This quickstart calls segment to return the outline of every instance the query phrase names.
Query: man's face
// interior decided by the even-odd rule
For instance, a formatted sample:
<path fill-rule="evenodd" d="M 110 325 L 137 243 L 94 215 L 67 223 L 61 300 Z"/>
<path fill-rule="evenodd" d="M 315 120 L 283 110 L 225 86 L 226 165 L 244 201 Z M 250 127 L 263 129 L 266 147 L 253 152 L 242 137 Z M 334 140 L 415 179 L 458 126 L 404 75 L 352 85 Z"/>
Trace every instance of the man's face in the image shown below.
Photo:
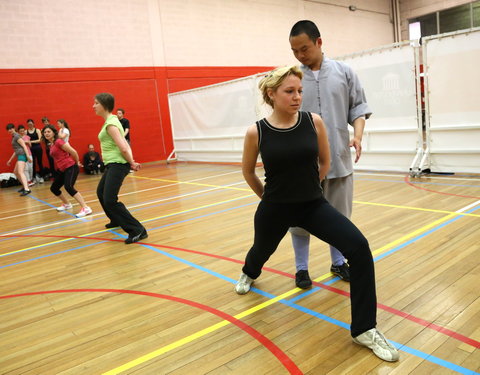
<path fill-rule="evenodd" d="M 89 148 L 89 152 L 93 152 L 94 150 L 94 146 L 93 145 L 89 145 L 88 150 Z"/>
<path fill-rule="evenodd" d="M 117 111 L 117 117 L 120 119 L 124 118 L 123 117 L 123 112 L 121 111 Z"/>
<path fill-rule="evenodd" d="M 322 42 L 321 38 L 319 38 L 314 42 L 304 33 L 297 36 L 290 37 L 289 41 L 294 55 L 299 62 L 311 68 L 318 64 L 322 57 L 322 52 L 321 48 Z"/>

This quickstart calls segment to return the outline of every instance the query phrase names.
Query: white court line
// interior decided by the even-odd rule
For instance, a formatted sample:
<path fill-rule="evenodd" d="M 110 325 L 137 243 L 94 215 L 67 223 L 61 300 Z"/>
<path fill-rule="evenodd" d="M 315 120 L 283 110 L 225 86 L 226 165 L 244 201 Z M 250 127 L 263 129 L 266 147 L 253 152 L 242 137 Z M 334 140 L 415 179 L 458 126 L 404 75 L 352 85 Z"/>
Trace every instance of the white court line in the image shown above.
<path fill-rule="evenodd" d="M 138 204 L 127 207 L 130 208 L 136 208 L 152 204 L 168 201 L 174 199 L 179 199 L 193 195 L 198 194 L 242 184 L 246 184 L 246 181 L 220 186 L 216 188 L 207 189 L 196 192 L 185 194 Z M 130 193 L 119 194 L 119 197 L 134 194 L 140 193 L 157 189 L 161 189 L 181 184 L 182 183 L 192 183 L 204 180 L 232 174 L 236 174 L 241 173 L 241 170 L 199 178 L 188 181 L 175 183 L 129 192 Z M 27 231 L 36 230 L 59 224 L 59 222 L 54 222 L 49 224 L 44 224 L 26 229 L 13 232 L 2 233 L 6 235 L 23 233 Z M 361 172 L 355 172 L 355 175 L 390 177 L 402 177 L 402 174 L 388 174 Z M 7 217 L 0 218 L 0 221 L 13 218 L 25 216 L 31 214 L 44 212 L 52 210 L 52 208 L 46 208 L 46 209 L 14 215 Z M 433 178 L 453 180 L 452 179 L 471 181 L 473 179 L 465 178 L 453 178 L 443 177 L 431 177 Z M 69 223 L 79 220 L 75 218 L 67 220 L 62 220 L 61 223 Z M 91 215 L 89 217 L 104 215 L 104 212 Z M 98 200 L 91 200 L 85 202 L 95 202 Z M 151 181 L 155 181 L 154 177 Z M 258 169 L 263 167 L 257 167 Z"/>
<path fill-rule="evenodd" d="M 136 208 L 148 205 L 164 202 L 172 200 L 179 199 L 194 195 L 205 193 L 211 191 L 223 189 L 226 187 L 242 184 L 245 182 L 238 182 L 231 184 L 207 189 L 195 192 L 160 199 L 143 203 L 135 204 L 137 205 L 128 206 L 129 209 Z M 45 228 L 57 225 L 60 223 L 64 224 L 74 222 L 79 222 L 79 219 L 75 218 L 40 225 L 11 232 L 0 233 L 3 235 L 10 235 L 22 233 Z M 103 210 L 101 213 L 92 214 L 82 219 L 88 219 L 97 216 L 104 216 Z M 15 215 L 18 216 L 23 216 L 21 215 Z M 41 212 L 40 210 L 36 212 Z"/>
<path fill-rule="evenodd" d="M 357 175 L 373 176 L 392 177 L 400 177 L 404 178 L 407 174 L 408 173 L 400 174 L 402 173 L 396 174 L 375 173 L 363 172 L 355 172 L 354 170 L 354 176 Z M 427 176 L 423 176 L 423 177 L 431 179 L 450 180 L 471 181 L 480 181 L 480 178 L 473 178 L 457 177 L 453 177 L 433 176 L 429 175 Z M 423 182 L 428 182 L 421 179 L 423 178 L 420 178 L 418 179 L 411 180 L 411 182 L 415 182 L 417 180 Z"/>
<path fill-rule="evenodd" d="M 132 191 L 127 193 L 119 194 L 119 197 L 146 192 L 152 190 L 161 189 L 182 184 L 182 182 L 172 183 L 166 185 L 158 186 L 150 188 Z M 49 211 L 54 208 L 43 208 L 45 209 L 34 211 L 22 212 L 21 214 L 13 215 L 6 217 L 0 217 L 0 221 L 24 216 L 32 214 L 40 213 Z M 205 177 L 184 182 L 183 183 L 191 183 L 200 181 L 205 179 L 221 177 L 230 174 L 236 173 L 240 173 L 242 171 L 236 171 L 217 175 Z M 223 185 L 223 187 L 227 187 L 236 185 L 241 184 L 246 184 L 246 182 L 241 182 L 227 185 Z M 2 213 L 16 212 L 25 209 L 16 209 L 9 211 L 3 211 Z M 99 200 L 95 199 L 93 200 L 85 200 L 86 203 L 95 202 Z M 146 204 L 139 204 L 138 205 L 128 206 L 133 208 L 139 207 Z M 46 205 L 40 204 L 35 206 L 43 207 Z M 155 203 L 157 201 L 153 201 L 146 203 L 147 204 Z M 73 206 L 77 206 L 77 203 L 73 203 Z M 155 177 L 151 179 L 155 182 Z M 218 189 L 222 189 L 221 185 Z"/>
<path fill-rule="evenodd" d="M 472 208 L 480 204 L 480 200 L 477 200 L 477 201 L 460 209 L 454 212 L 457 213 L 461 213 L 470 209 L 471 208 Z"/>

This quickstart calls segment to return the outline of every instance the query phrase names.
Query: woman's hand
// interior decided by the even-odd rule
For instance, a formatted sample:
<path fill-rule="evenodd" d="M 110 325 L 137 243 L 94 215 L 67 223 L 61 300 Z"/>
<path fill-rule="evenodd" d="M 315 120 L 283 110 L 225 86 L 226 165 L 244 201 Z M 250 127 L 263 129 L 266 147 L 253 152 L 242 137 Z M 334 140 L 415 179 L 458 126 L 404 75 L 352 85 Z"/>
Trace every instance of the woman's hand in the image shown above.
<path fill-rule="evenodd" d="M 141 164 L 134 161 L 133 163 L 130 163 L 130 168 L 131 170 L 136 171 L 140 170 L 141 166 Z"/>

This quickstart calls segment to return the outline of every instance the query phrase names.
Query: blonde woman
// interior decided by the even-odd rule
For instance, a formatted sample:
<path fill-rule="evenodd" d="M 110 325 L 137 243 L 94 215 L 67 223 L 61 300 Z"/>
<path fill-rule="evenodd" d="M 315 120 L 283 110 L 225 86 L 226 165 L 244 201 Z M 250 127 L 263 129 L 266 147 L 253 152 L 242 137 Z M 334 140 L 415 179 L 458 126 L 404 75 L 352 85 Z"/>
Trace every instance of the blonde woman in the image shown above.
<path fill-rule="evenodd" d="M 265 102 L 273 108 L 272 114 L 249 127 L 245 138 L 242 165 L 244 179 L 261 200 L 256 211 L 254 222 L 255 231 L 254 244 L 247 254 L 241 276 L 235 287 L 236 294 L 247 294 L 255 279 L 259 278 L 263 266 L 291 227 L 301 227 L 318 238 L 338 248 L 349 261 L 351 273 L 351 297 L 352 313 L 351 334 L 355 343 L 369 347 L 380 358 L 387 361 L 396 361 L 399 357 L 398 352 L 376 328 L 376 298 L 374 265 L 368 241 L 349 219 L 341 214 L 327 202 L 323 195 L 320 183 L 327 173 L 330 165 L 329 147 L 325 125 L 319 115 L 299 111 L 302 101 L 302 71 L 295 66 L 276 69 L 260 81 L 259 86 Z M 256 164 L 259 153 L 264 165 L 266 181 L 264 186 L 256 172 Z"/>

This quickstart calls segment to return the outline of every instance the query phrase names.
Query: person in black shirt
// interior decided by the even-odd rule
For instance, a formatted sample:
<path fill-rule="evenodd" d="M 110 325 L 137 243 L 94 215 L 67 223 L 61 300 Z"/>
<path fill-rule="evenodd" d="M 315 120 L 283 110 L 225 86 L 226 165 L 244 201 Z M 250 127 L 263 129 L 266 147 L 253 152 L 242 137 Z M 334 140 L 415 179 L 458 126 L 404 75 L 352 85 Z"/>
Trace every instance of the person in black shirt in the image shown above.
<path fill-rule="evenodd" d="M 84 163 L 83 161 L 84 169 L 86 174 L 94 174 L 103 173 L 105 167 L 103 162 L 99 153 L 95 151 L 93 144 L 89 144 L 88 147 L 89 151 L 84 154 Z"/>
<path fill-rule="evenodd" d="M 247 294 L 255 279 L 259 278 L 263 266 L 291 227 L 301 227 L 318 238 L 336 247 L 349 260 L 351 277 L 351 333 L 354 342 L 372 349 L 379 358 L 388 361 L 397 361 L 399 357 L 398 351 L 376 328 L 376 312 L 377 306 L 374 265 L 368 241 L 353 223 L 329 204 L 323 196 L 321 181 L 327 174 L 330 164 L 330 154 L 326 128 L 320 116 L 313 113 L 299 111 L 302 100 L 302 71 L 296 66 L 277 68 L 261 80 L 259 86 L 265 102 L 273 108 L 273 113 L 248 128 L 245 138 L 242 162 L 242 172 L 247 183 L 261 200 L 255 213 L 254 224 L 255 233 L 253 245 L 247 254 L 240 278 L 234 287 L 237 294 Z M 265 186 L 255 172 L 257 159 L 260 153 L 265 171 Z"/>
<path fill-rule="evenodd" d="M 118 110 L 117 108 L 117 116 L 124 130 L 124 136 L 128 143 L 129 145 L 130 143 L 130 124 L 129 120 L 124 117 L 125 111 L 123 108 L 119 108 Z"/>

